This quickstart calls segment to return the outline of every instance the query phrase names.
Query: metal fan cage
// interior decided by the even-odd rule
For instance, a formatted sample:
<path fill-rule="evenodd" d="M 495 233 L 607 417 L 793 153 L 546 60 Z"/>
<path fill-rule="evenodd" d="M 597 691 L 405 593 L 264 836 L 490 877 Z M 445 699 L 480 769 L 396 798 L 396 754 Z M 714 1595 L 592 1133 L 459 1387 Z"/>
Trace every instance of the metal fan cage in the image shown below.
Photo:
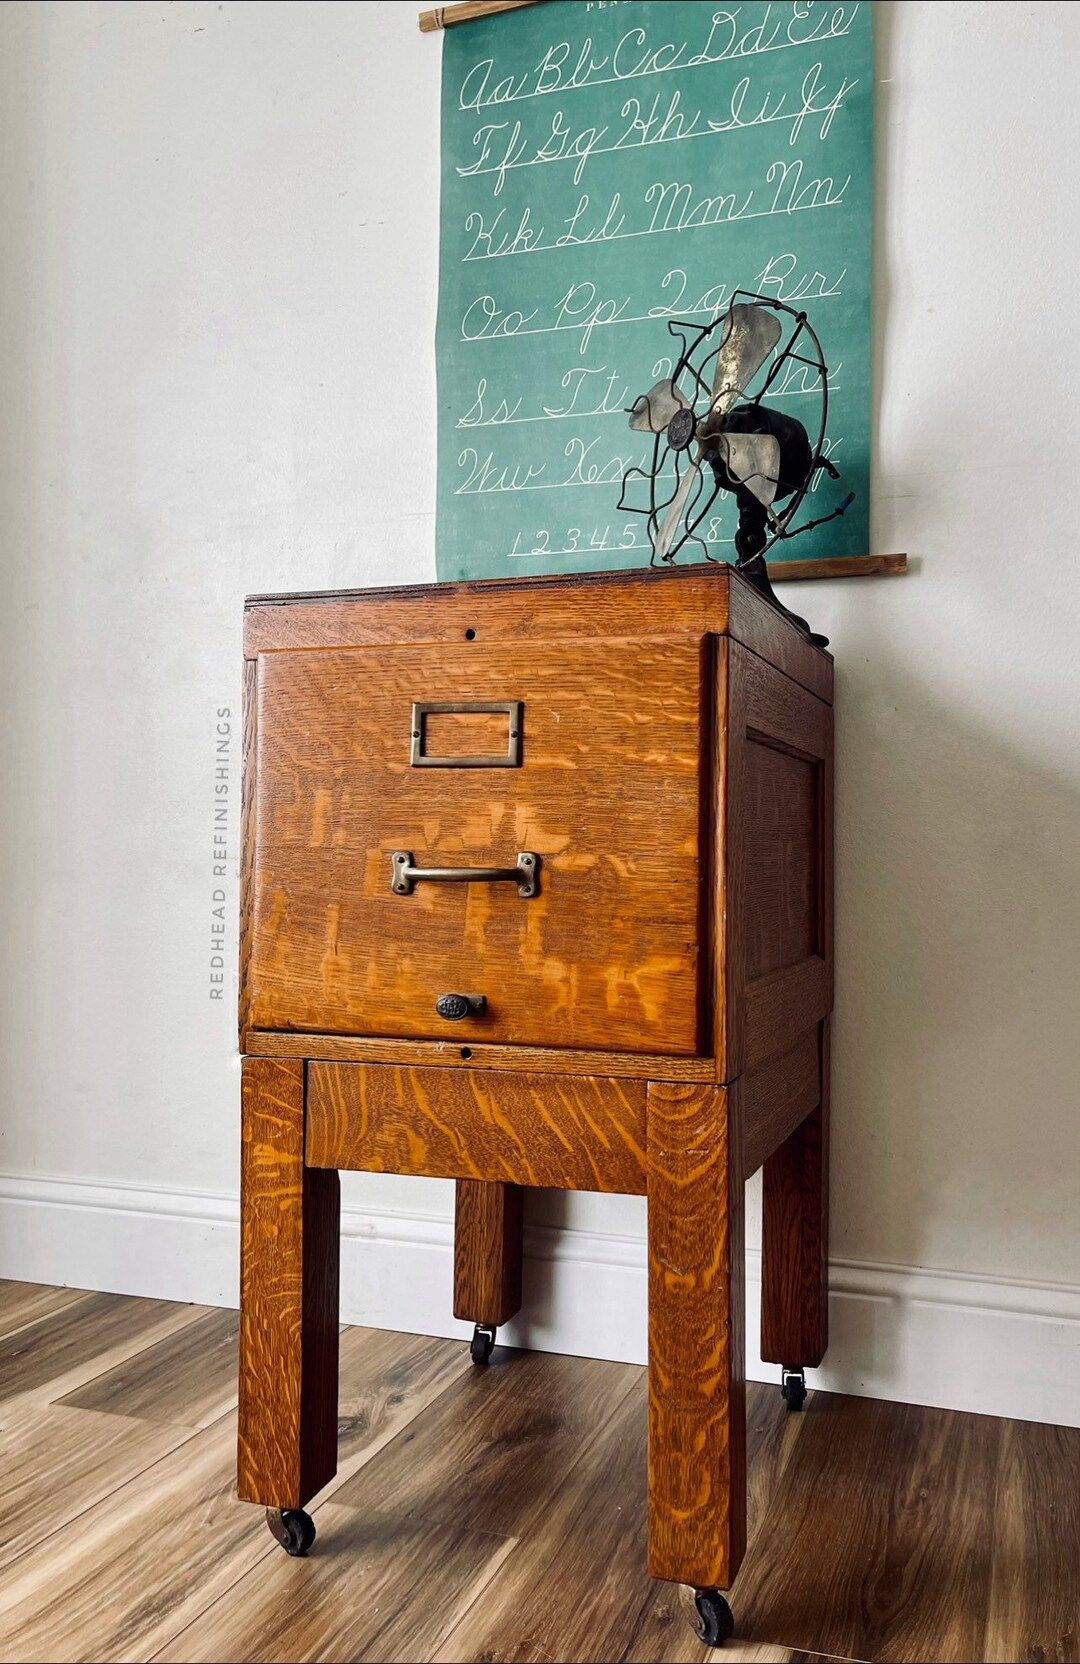
<path fill-rule="evenodd" d="M 790 494 L 781 511 L 766 510 L 768 531 L 765 542 L 745 559 L 758 560 L 779 541 L 794 538 L 842 514 L 853 499 L 853 492 L 831 511 L 794 528 L 792 524 L 820 470 L 837 479 L 839 473 L 824 454 L 829 407 L 828 372 L 820 340 L 805 313 L 773 298 L 743 289 L 733 292 L 726 314 L 702 327 L 683 320 L 669 319 L 667 328 L 683 347 L 669 378 L 687 397 L 696 415 L 700 399 L 708 409 L 713 397 L 712 375 L 731 328 L 732 308 L 739 303 L 763 307 L 790 318 L 787 339 L 775 354 L 756 392 L 742 395 L 740 408 L 762 405 L 788 365 L 801 365 L 817 372 L 817 384 L 808 390 L 819 395 L 816 438 L 810 440 L 811 465 Z M 691 459 L 689 447 L 673 448 L 665 431 L 653 435 L 652 467 L 633 466 L 624 471 L 619 510 L 645 515 L 652 554 L 650 564 L 670 564 L 687 544 L 696 545 L 708 561 L 717 560 L 698 531 L 724 486 L 713 469 L 709 468 L 710 486 L 700 459 Z M 656 547 L 663 518 L 677 498 L 685 469 L 696 467 L 699 482 L 692 488 L 683 513 L 683 530 L 658 560 Z M 647 481 L 650 502 L 644 509 L 626 500 L 628 485 L 634 477 Z M 658 499 L 657 489 L 668 453 L 675 459 L 671 494 Z M 716 342 L 698 358 L 701 347 L 710 340 Z M 689 387 L 680 386 L 688 377 Z"/>

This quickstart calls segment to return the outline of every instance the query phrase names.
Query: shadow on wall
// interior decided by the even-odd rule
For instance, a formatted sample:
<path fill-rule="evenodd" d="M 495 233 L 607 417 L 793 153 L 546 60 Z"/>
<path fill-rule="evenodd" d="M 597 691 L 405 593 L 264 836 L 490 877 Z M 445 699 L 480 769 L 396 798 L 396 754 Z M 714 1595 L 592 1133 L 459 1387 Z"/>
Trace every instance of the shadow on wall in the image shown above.
<path fill-rule="evenodd" d="M 1075 945 L 1080 939 L 1080 781 L 1048 767 L 987 726 L 971 721 L 900 664 L 884 611 L 877 631 L 862 615 L 859 651 L 839 651 L 837 695 L 837 978 L 833 1049 L 832 1248 L 833 1258 L 1019 1279 L 1075 1281 L 1075 1189 L 1080 1061 Z M 557 1265 L 541 1258 L 530 1263 L 524 1324 L 548 1321 L 556 1299 Z M 554 1191 L 529 1197 L 527 1218 L 548 1228 L 573 1227 L 575 1199 Z M 874 1330 L 875 1372 L 887 1377 L 892 1361 L 879 1353 L 902 1342 L 891 1319 Z"/>
<path fill-rule="evenodd" d="M 833 1061 L 833 1253 L 839 1255 L 1035 1279 L 1075 1276 L 1076 1101 L 1080 1062 L 1075 945 L 1080 938 L 1080 781 L 1050 769 L 995 732 L 960 715 L 864 637 L 862 654 L 840 657 L 837 696 L 837 979 Z"/>

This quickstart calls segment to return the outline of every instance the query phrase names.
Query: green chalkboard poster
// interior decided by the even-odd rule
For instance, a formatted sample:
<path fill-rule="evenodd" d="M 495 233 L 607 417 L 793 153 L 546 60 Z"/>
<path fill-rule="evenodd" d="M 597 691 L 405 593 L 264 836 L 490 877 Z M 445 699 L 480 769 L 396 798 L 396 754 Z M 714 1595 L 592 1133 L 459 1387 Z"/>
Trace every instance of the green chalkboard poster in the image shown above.
<path fill-rule="evenodd" d="M 632 567 L 650 561 L 645 520 L 618 510 L 623 470 L 651 456 L 651 442 L 628 428 L 627 407 L 672 367 L 671 318 L 700 325 L 723 314 L 735 289 L 756 291 L 805 309 L 820 338 L 831 377 L 827 451 L 857 499 L 844 517 L 774 550 L 770 557 L 812 558 L 869 553 L 872 5 L 825 0 L 549 0 L 448 30 L 443 47 L 440 293 L 438 328 L 438 575 L 444 579 Z M 722 493 L 702 530 L 713 558 L 732 559 L 735 501 Z M 778 394 L 788 412 L 816 422 L 820 404 L 806 375 L 790 380 Z M 820 474 L 804 518 L 832 508 L 840 489 Z"/>

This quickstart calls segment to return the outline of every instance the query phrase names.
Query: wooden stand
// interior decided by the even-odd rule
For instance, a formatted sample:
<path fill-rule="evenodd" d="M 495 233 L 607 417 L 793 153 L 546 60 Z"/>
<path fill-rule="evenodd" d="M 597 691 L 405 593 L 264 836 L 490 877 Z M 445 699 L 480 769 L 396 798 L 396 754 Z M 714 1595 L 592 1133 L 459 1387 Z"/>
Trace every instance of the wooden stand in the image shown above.
<path fill-rule="evenodd" d="M 746 1547 L 743 1180 L 764 1166 L 762 1354 L 784 1368 L 789 1406 L 802 1403 L 801 1369 L 821 1362 L 827 1343 L 828 1020 L 832 1004 L 832 663 L 730 571 L 687 569 L 260 600 L 249 604 L 241 1007 L 244 1087 L 239 1495 L 270 1508 L 275 1532 L 294 1554 L 314 1540 L 304 1507 L 335 1469 L 338 1169 L 389 1171 L 457 1179 L 453 1312 L 478 1326 L 472 1357 L 481 1362 L 521 1299 L 523 1185 L 647 1194 L 649 1253 L 649 1571 L 696 1587 L 703 1635 L 717 1641 L 731 1629 L 724 1600 Z"/>

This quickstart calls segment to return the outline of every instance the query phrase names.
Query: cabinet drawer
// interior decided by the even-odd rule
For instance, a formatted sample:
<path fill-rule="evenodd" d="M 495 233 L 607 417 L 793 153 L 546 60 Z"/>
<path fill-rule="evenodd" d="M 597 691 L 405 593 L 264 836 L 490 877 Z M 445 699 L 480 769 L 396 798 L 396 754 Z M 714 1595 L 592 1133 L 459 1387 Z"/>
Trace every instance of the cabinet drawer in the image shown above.
<path fill-rule="evenodd" d="M 699 864 L 705 640 L 483 641 L 413 647 L 279 652 L 260 656 L 257 692 L 250 1011 L 252 1028 L 688 1054 L 699 1049 Z M 534 855 L 535 893 L 525 896 L 516 880 L 418 878 L 395 890 L 395 853 L 416 870 L 513 869 L 524 853 Z M 434 1005 L 447 992 L 483 997 L 483 1007 L 459 1021 L 443 1020 Z M 438 709 L 414 718 L 414 706 L 494 706 L 462 713 Z"/>

